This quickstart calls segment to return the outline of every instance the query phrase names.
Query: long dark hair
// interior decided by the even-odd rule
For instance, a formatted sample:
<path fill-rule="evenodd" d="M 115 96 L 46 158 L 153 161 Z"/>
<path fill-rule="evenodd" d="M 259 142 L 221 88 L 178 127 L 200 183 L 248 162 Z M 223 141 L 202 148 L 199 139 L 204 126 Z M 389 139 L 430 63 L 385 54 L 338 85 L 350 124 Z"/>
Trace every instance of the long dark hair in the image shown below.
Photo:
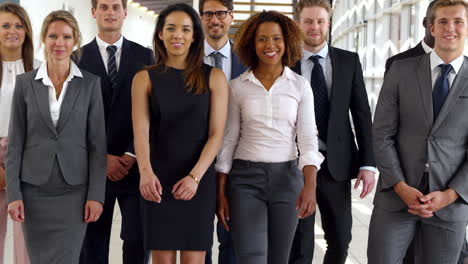
<path fill-rule="evenodd" d="M 168 57 L 166 48 L 163 42 L 159 37 L 159 33 L 162 32 L 167 16 L 174 12 L 184 12 L 191 18 L 193 25 L 193 37 L 194 41 L 191 43 L 187 58 L 187 63 L 188 67 L 184 70 L 185 83 L 188 91 L 194 91 L 195 94 L 200 94 L 206 91 L 205 79 L 202 70 L 204 51 L 204 35 L 199 16 L 193 8 L 185 4 L 173 4 L 164 9 L 158 16 L 153 38 L 153 45 L 155 53 L 155 57 L 156 65 L 149 68 L 155 68 L 167 64 Z"/>
<path fill-rule="evenodd" d="M 13 3 L 5 3 L 0 5 L 0 13 L 11 13 L 19 18 L 24 27 L 25 33 L 25 38 L 21 48 L 22 50 L 22 56 L 25 73 L 26 72 L 33 70 L 34 55 L 34 51 L 32 38 L 33 34 L 30 20 L 28 15 L 24 8 L 17 4 Z M 3 71 L 3 67 L 0 67 L 0 84 L 2 81 Z M 0 54 L 0 62 L 1 64 L 2 54 Z"/>

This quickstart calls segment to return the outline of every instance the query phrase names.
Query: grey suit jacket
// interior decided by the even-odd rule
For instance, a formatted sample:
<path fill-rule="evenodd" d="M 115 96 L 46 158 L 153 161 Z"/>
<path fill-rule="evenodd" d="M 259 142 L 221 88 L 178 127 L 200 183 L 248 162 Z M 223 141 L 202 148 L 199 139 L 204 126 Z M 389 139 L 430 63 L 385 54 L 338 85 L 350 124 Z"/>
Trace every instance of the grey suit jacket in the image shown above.
<path fill-rule="evenodd" d="M 67 183 L 71 185 L 88 184 L 87 199 L 103 202 L 104 196 L 106 173 L 106 146 L 103 105 L 99 78 L 81 69 L 83 77 L 75 77 L 69 82 L 67 90 L 61 106 L 60 116 L 55 128 L 51 117 L 48 96 L 48 87 L 43 84 L 41 79 L 35 80 L 37 69 L 30 72 L 17 76 L 12 105 L 12 113 L 9 131 L 9 144 L 6 160 L 7 202 L 22 200 L 20 181 L 35 185 L 44 185 L 50 177 L 55 159 L 57 159 L 62 173 Z"/>
<path fill-rule="evenodd" d="M 467 158 L 468 138 L 468 58 L 464 57 L 464 62 L 451 87 L 447 98 L 435 121 L 433 115 L 431 74 L 430 65 L 430 54 L 394 62 L 395 66 L 391 67 L 384 81 L 380 94 L 375 114 L 373 130 L 374 136 L 374 151 L 380 174 L 374 201 L 375 205 L 391 211 L 403 210 L 406 206 L 393 189 L 393 185 L 403 180 L 411 186 L 416 187 L 420 185 L 426 167 L 429 174 L 429 191 L 443 191 L 450 187 L 458 193 L 460 198 L 452 204 L 435 213 L 442 219 L 449 221 L 468 221 L 468 162 Z"/>

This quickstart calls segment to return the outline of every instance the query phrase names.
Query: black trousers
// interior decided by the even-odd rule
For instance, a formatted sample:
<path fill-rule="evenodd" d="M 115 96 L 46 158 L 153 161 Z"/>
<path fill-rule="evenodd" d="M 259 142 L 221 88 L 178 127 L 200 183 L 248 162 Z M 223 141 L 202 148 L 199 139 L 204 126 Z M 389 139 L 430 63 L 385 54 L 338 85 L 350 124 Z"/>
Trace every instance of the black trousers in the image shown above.
<path fill-rule="evenodd" d="M 149 259 L 149 251 L 144 250 L 143 242 L 142 219 L 140 206 L 139 177 L 138 170 L 135 165 L 126 177 L 120 181 L 114 182 L 107 180 L 105 201 L 102 215 L 97 222 L 88 224 L 87 230 L 80 257 L 80 264 L 109 264 L 109 247 L 114 211 L 115 202 L 118 201 L 122 218 L 122 224 L 120 237 L 123 241 L 122 255 L 123 264 L 147 264 Z"/>
<path fill-rule="evenodd" d="M 317 204 L 321 215 L 322 227 L 324 231 L 327 244 L 327 248 L 323 264 L 344 264 L 348 254 L 348 249 L 351 238 L 352 219 L 351 198 L 351 180 L 341 181 L 335 181 L 331 176 L 325 159 L 317 175 Z M 300 220 L 297 227 L 289 260 L 289 264 L 311 264 L 314 252 L 314 236 L 315 214 L 310 217 Z"/>

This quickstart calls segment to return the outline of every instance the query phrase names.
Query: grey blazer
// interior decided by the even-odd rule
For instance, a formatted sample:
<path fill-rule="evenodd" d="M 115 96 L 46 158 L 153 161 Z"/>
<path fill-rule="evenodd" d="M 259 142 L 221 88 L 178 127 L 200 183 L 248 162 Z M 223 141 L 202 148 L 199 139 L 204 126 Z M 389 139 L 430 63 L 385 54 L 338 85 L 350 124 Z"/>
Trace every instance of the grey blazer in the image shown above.
<path fill-rule="evenodd" d="M 44 185 L 50 177 L 55 159 L 57 159 L 62 173 L 67 183 L 71 185 L 88 184 L 87 199 L 103 202 L 104 196 L 106 173 L 106 146 L 103 105 L 99 78 L 81 69 L 83 77 L 75 77 L 69 82 L 67 90 L 61 106 L 60 116 L 55 128 L 51 118 L 48 95 L 48 87 L 42 83 L 42 79 L 35 80 L 38 69 L 30 72 L 17 76 L 12 105 L 12 113 L 9 131 L 9 143 L 6 161 L 7 201 L 11 202 L 17 200 L 22 200 L 20 181 L 35 185 Z"/>
<path fill-rule="evenodd" d="M 415 187 L 419 186 L 425 170 L 429 172 L 429 191 L 443 191 L 450 187 L 460 195 L 459 199 L 452 204 L 436 212 L 437 216 L 446 221 L 468 221 L 468 162 L 467 158 L 468 138 L 468 58 L 464 56 L 464 62 L 451 87 L 447 98 L 435 121 L 433 115 L 431 74 L 430 65 L 430 54 L 403 60 L 395 61 L 385 78 L 380 94 L 375 114 L 373 130 L 374 136 L 374 151 L 380 175 L 374 202 L 376 206 L 392 211 L 403 210 L 406 206 L 394 191 L 392 186 L 400 181 L 404 181 L 411 186 Z"/>

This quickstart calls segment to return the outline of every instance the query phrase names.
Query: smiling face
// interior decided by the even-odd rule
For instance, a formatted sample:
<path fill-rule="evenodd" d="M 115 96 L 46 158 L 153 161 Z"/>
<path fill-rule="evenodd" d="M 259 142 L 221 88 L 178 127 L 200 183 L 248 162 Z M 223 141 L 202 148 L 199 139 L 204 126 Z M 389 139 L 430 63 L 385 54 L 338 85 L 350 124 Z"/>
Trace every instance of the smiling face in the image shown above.
<path fill-rule="evenodd" d="M 255 36 L 255 46 L 256 54 L 259 59 L 259 64 L 274 65 L 282 65 L 282 58 L 284 54 L 285 50 L 285 44 L 282 30 L 279 24 L 272 22 L 264 22 L 258 26 Z"/>
<path fill-rule="evenodd" d="M 100 32 L 120 32 L 123 26 L 123 22 L 127 15 L 127 10 L 122 5 L 122 0 L 98 0 L 97 3 L 96 8 L 92 8 L 92 15 L 96 20 Z"/>
<path fill-rule="evenodd" d="M 8 49 L 21 49 L 25 39 L 25 27 L 21 21 L 19 17 L 11 13 L 6 13 L 2 12 L 0 15 L 0 47 Z"/>
<path fill-rule="evenodd" d="M 435 40 L 434 50 L 438 53 L 453 53 L 459 56 L 463 54 L 464 46 L 468 31 L 467 16 L 466 9 L 461 5 L 442 7 L 435 10 L 435 18 L 433 22 L 430 26 L 431 33 Z"/>
<path fill-rule="evenodd" d="M 69 59 L 75 45 L 76 41 L 74 37 L 73 30 L 68 24 L 63 21 L 56 21 L 51 23 L 48 27 L 44 42 L 48 61 L 49 60 L 65 60 Z"/>
<path fill-rule="evenodd" d="M 299 15 L 299 25 L 303 32 L 305 33 L 306 37 L 304 41 L 305 45 L 311 48 L 315 48 L 323 46 L 327 42 L 328 33 L 330 25 L 330 15 L 325 8 L 316 6 L 314 7 L 307 7 L 303 9 Z"/>
<path fill-rule="evenodd" d="M 203 29 L 207 37 L 215 40 L 220 39 L 228 35 L 229 30 L 231 23 L 233 20 L 233 16 L 232 12 L 228 12 L 226 17 L 219 19 L 214 13 L 211 18 L 212 19 L 207 19 L 201 18 Z M 203 8 L 203 13 L 206 12 L 215 13 L 219 11 L 229 11 L 227 7 L 223 5 L 220 1 L 213 0 L 209 0 L 204 3 Z"/>
<path fill-rule="evenodd" d="M 193 23 L 189 15 L 184 12 L 176 11 L 171 13 L 166 17 L 164 25 L 162 29 L 158 34 L 158 36 L 163 42 L 167 52 L 167 56 L 187 56 L 191 45 L 194 40 Z"/>

